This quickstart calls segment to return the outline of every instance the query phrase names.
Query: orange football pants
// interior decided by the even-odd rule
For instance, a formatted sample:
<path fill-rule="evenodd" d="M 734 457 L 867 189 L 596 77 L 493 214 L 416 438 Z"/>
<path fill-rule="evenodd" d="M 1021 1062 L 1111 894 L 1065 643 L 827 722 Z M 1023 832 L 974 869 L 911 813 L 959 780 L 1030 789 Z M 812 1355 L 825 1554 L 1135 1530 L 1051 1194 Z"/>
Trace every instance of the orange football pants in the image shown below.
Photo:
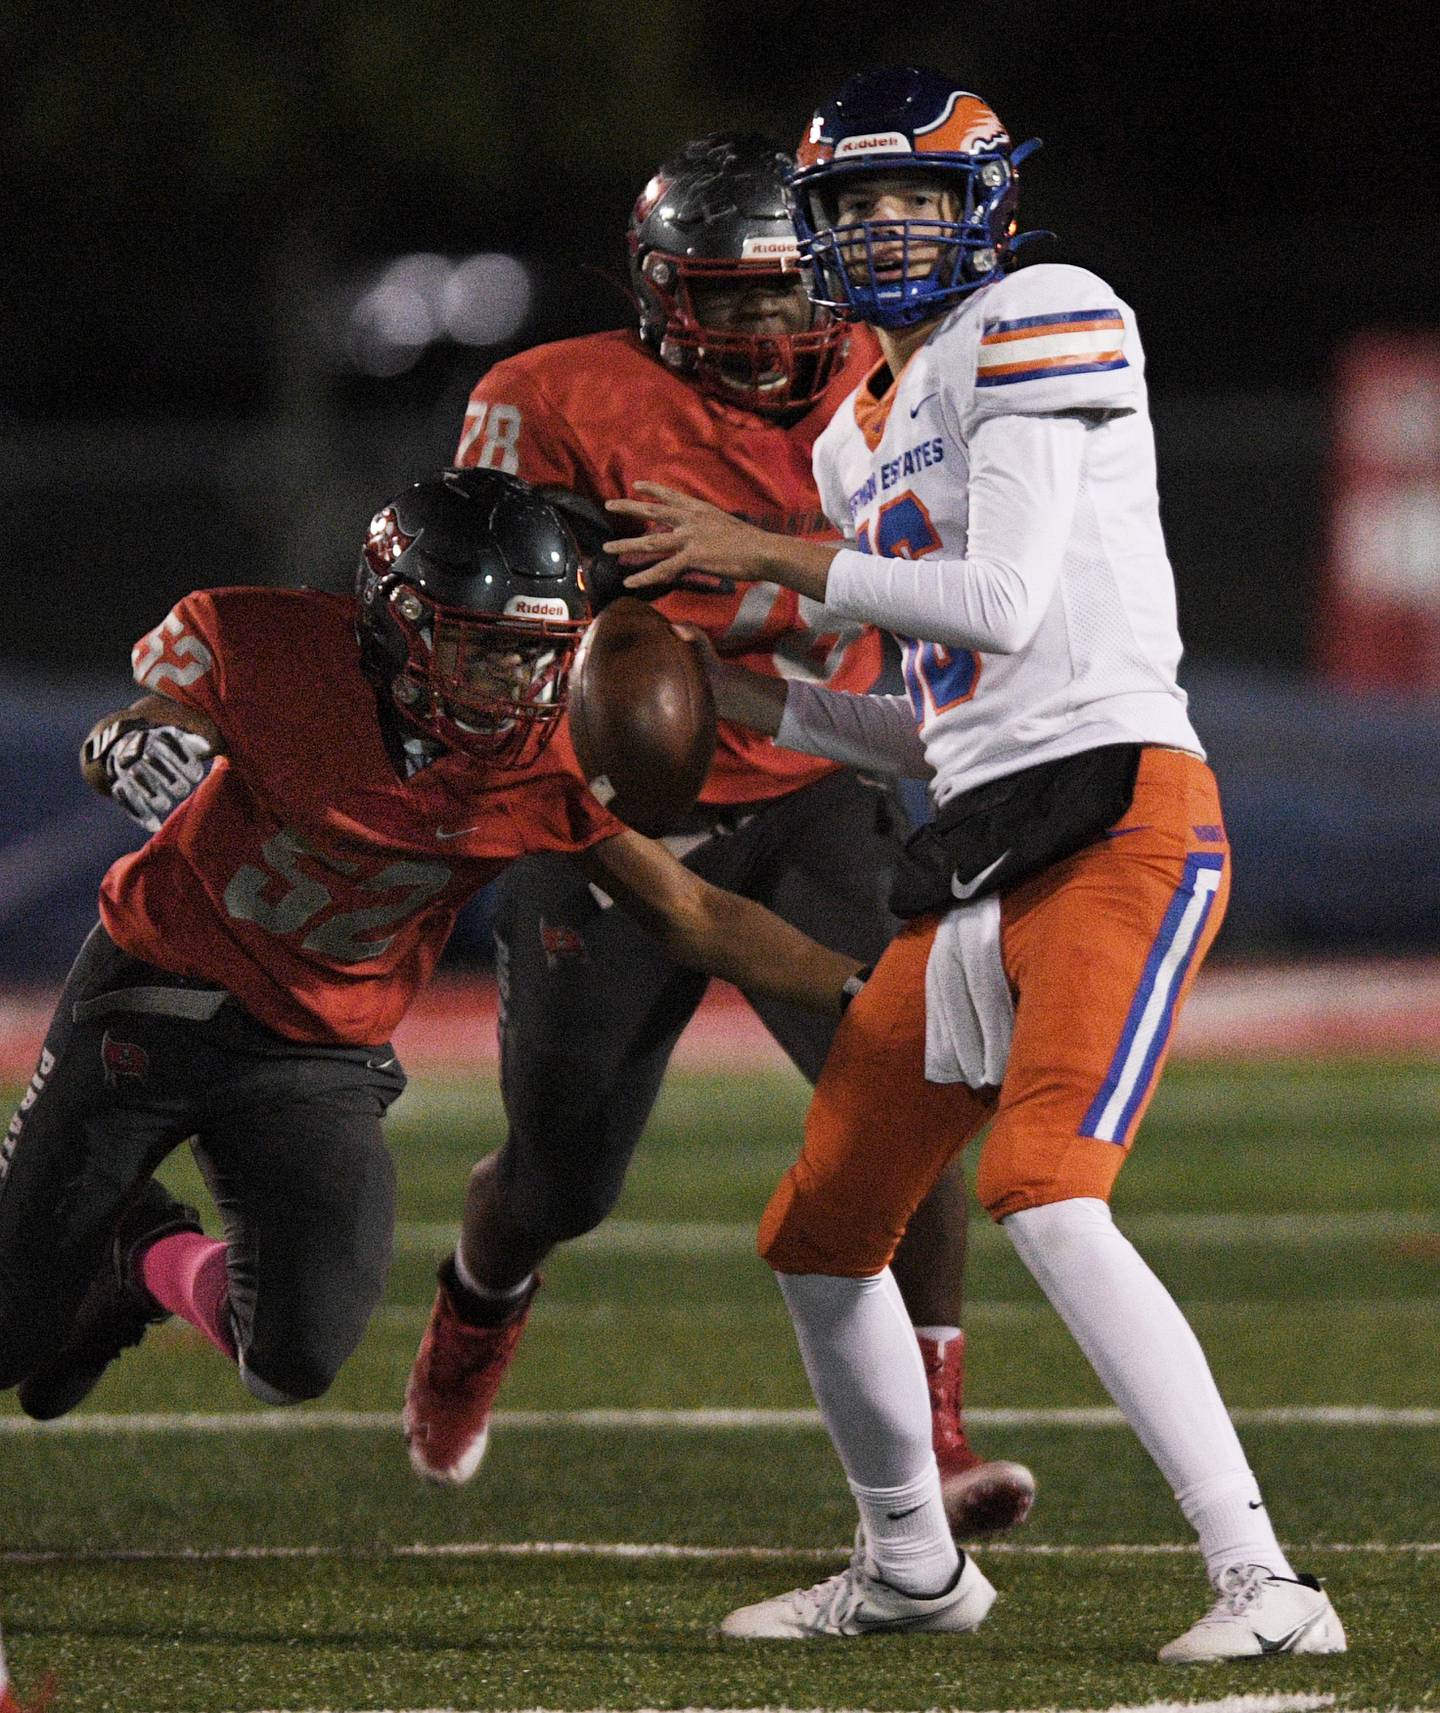
<path fill-rule="evenodd" d="M 887 1266 L 912 1214 L 952 1156 L 993 1120 L 978 1161 L 977 1194 L 992 1218 L 1078 1196 L 1107 1200 L 1164 1064 L 1176 1018 L 1223 918 L 1229 885 L 1229 854 L 1215 780 L 1205 763 L 1181 751 L 1150 746 L 1143 751 L 1131 810 L 1102 839 L 1002 894 L 1001 954 L 1016 1006 L 1013 1039 L 1002 1087 L 981 1089 L 925 1081 L 925 969 L 940 916 L 916 917 L 899 932 L 841 1023 L 809 1108 L 801 1154 L 779 1184 L 759 1225 L 759 1252 L 777 1272 L 869 1277 Z"/>

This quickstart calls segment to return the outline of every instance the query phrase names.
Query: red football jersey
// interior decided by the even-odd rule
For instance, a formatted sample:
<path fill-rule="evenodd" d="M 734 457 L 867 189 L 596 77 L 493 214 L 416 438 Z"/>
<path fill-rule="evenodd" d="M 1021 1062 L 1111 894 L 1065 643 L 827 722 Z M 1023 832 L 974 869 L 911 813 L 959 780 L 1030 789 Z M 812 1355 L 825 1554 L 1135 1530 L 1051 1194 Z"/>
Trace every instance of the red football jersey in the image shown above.
<path fill-rule="evenodd" d="M 539 484 L 565 484 L 597 502 L 631 496 L 635 480 L 656 480 L 706 499 L 764 528 L 821 540 L 838 539 L 822 511 L 811 473 L 811 448 L 830 418 L 879 359 L 872 334 L 858 326 L 851 333 L 849 355 L 820 400 L 798 422 L 785 426 L 706 396 L 651 355 L 632 331 L 617 331 L 543 345 L 497 364 L 479 382 L 470 396 L 456 464 L 503 469 Z M 705 629 L 721 655 L 769 675 L 805 678 L 859 693 L 873 688 L 882 668 L 882 644 L 873 629 L 829 615 L 819 603 L 769 583 L 756 583 L 726 595 L 669 593 L 657 603 L 668 617 Z M 712 803 L 758 801 L 784 794 L 831 770 L 834 764 L 779 748 L 767 736 L 722 723 L 714 763 L 700 799 Z"/>
<path fill-rule="evenodd" d="M 190 594 L 136 646 L 131 659 L 137 684 L 198 709 L 218 726 L 225 750 L 203 782 L 140 850 L 115 862 L 101 883 L 100 910 L 106 930 L 131 955 L 228 989 L 254 1017 L 286 1037 L 307 1042 L 377 1044 L 386 1040 L 433 969 L 461 905 L 522 853 L 579 851 L 624 830 L 587 791 L 559 749 L 525 770 L 494 769 L 465 754 L 447 753 L 403 780 L 384 748 L 373 688 L 362 674 L 351 598 L 305 590 L 230 588 Z"/>

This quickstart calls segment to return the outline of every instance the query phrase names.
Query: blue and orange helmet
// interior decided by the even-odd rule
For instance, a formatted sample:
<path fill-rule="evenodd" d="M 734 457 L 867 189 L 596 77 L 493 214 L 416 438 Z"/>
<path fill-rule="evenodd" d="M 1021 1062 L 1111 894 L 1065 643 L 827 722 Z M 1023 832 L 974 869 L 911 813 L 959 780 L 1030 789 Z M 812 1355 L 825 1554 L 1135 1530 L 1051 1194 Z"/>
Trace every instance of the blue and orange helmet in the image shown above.
<path fill-rule="evenodd" d="M 983 100 L 933 69 L 877 69 L 852 76 L 835 99 L 818 108 L 800 145 L 788 188 L 801 256 L 813 269 L 815 301 L 842 317 L 892 329 L 908 327 L 942 312 L 960 298 L 1004 273 L 1020 243 L 1040 233 L 1017 234 L 1018 165 L 1040 145 L 1036 138 L 1015 147 L 998 115 Z M 848 183 L 869 176 L 912 173 L 950 193 L 945 218 L 839 221 L 839 191 Z M 877 247 L 889 264 L 877 263 Z"/>

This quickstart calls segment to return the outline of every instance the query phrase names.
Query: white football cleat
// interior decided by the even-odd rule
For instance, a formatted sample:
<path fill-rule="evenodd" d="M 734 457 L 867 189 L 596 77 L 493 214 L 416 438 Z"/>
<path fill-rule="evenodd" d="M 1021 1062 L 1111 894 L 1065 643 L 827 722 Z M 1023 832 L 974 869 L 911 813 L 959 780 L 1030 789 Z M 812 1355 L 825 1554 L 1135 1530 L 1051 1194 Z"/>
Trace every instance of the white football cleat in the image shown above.
<path fill-rule="evenodd" d="M 826 1636 L 849 1637 L 894 1632 L 968 1632 L 980 1627 L 994 1602 L 997 1592 L 970 1556 L 962 1554 L 954 1585 L 944 1593 L 928 1598 L 908 1594 L 874 1577 L 862 1549 L 858 1547 L 848 1568 L 818 1584 L 737 1609 L 722 1620 L 721 1635 L 731 1638 L 805 1640 Z"/>
<path fill-rule="evenodd" d="M 1346 1652 L 1347 1643 L 1343 1626 L 1328 1596 L 1315 1577 L 1282 1578 L 1255 1564 L 1238 1564 L 1224 1570 L 1217 1585 L 1219 1597 L 1213 1607 L 1185 1633 L 1159 1650 L 1158 1659 L 1165 1663 L 1194 1663 L 1271 1655 Z"/>

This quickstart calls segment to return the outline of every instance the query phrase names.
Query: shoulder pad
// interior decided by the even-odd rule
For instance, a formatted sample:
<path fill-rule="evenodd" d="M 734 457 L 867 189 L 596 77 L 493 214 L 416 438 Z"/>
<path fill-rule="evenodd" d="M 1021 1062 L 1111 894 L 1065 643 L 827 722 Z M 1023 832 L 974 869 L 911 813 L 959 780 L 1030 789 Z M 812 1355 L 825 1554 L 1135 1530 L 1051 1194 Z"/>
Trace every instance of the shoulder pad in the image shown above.
<path fill-rule="evenodd" d="M 1083 409 L 1129 410 L 1137 406 L 1142 363 L 1133 315 L 1104 280 L 1084 269 L 1062 264 L 1039 264 L 1005 277 L 978 303 L 981 319 L 976 357 L 975 414 L 1048 414 Z"/>

